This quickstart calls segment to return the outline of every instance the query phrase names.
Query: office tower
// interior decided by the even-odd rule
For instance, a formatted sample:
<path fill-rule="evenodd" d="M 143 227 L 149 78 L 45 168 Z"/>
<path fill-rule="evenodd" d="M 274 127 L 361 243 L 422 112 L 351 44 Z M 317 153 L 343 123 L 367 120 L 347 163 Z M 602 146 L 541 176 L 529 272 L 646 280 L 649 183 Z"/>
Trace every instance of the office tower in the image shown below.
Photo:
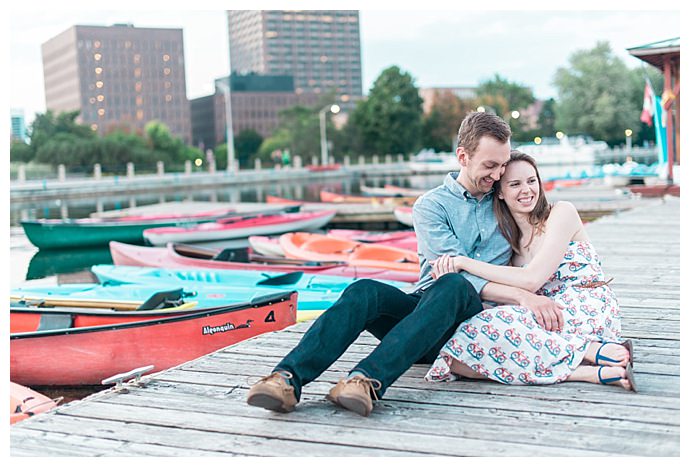
<path fill-rule="evenodd" d="M 120 128 L 141 131 L 150 120 L 157 120 L 167 125 L 174 136 L 182 138 L 186 143 L 191 142 L 190 105 L 186 97 L 185 70 L 182 29 L 136 28 L 130 24 L 116 24 L 108 27 L 76 25 L 44 43 L 42 47 L 45 86 L 46 108 L 56 113 L 67 111 L 80 110 L 79 122 L 89 125 L 101 134 Z"/>
<path fill-rule="evenodd" d="M 231 72 L 242 75 L 253 72 L 266 75 L 293 75 L 296 94 L 311 92 L 317 94 L 332 93 L 344 100 L 362 97 L 362 79 L 359 16 L 359 11 L 327 10 L 231 10 L 227 12 L 228 19 L 230 62 Z"/>
<path fill-rule="evenodd" d="M 22 141 L 26 142 L 27 138 L 26 124 L 25 117 L 23 109 L 19 109 L 11 108 L 11 116 L 10 137 L 11 141 Z"/>

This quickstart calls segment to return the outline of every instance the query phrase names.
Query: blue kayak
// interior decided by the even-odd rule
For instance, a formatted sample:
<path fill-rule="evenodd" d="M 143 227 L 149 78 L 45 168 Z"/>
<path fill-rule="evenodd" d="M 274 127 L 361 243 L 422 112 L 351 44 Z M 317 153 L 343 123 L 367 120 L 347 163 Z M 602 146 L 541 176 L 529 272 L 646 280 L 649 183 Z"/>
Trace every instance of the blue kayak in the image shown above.
<path fill-rule="evenodd" d="M 181 295 L 185 301 L 193 301 L 198 303 L 197 307 L 209 307 L 249 301 L 253 298 L 271 293 L 290 291 L 298 291 L 298 311 L 322 311 L 330 307 L 340 296 L 346 287 L 358 279 L 344 277 L 308 274 L 297 272 L 282 274 L 249 271 L 179 270 L 126 266 L 98 265 L 92 267 L 92 271 L 101 282 L 97 284 L 68 284 L 57 286 L 29 286 L 12 289 L 11 294 L 13 300 L 26 299 L 36 300 L 41 298 L 83 300 L 122 301 L 143 302 L 148 300 L 157 293 L 181 290 Z M 409 287 L 410 283 L 389 281 L 387 283 L 400 288 Z"/>

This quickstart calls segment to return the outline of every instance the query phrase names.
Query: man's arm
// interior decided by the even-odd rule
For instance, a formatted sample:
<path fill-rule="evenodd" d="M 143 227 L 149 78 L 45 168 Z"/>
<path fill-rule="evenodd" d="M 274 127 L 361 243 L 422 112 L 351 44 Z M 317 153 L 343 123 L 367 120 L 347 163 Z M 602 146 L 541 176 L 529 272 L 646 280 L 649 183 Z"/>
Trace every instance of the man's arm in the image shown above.
<path fill-rule="evenodd" d="M 431 200 L 422 197 L 413 205 L 413 218 L 419 252 L 426 261 L 430 263 L 440 256 L 445 254 L 455 256 L 468 256 L 463 245 L 449 226 L 443 207 Z M 488 281 L 466 271 L 460 272 L 473 286 L 478 294 Z"/>

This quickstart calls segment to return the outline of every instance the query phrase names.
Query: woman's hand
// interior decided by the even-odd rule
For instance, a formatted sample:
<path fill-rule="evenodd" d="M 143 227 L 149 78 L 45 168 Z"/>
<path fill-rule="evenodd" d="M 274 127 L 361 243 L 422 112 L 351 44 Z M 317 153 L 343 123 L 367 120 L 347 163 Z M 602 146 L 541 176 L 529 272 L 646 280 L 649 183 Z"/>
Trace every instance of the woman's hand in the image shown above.
<path fill-rule="evenodd" d="M 432 262 L 432 267 L 431 274 L 434 279 L 437 279 L 443 275 L 448 273 L 452 273 L 456 272 L 454 259 L 457 258 L 446 254 L 439 256 L 436 260 Z"/>

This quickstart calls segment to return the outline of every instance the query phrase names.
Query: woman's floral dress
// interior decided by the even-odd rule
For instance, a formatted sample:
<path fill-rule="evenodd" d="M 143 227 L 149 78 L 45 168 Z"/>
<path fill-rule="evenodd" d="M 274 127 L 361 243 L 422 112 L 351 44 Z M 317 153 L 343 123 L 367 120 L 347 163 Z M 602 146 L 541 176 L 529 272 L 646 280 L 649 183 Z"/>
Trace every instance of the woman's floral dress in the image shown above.
<path fill-rule="evenodd" d="M 425 377 L 429 381 L 452 381 L 459 377 L 449 372 L 453 357 L 488 378 L 507 384 L 549 384 L 564 381 L 581 362 L 590 341 L 609 341 L 620 342 L 620 308 L 613 292 L 605 282 L 599 259 L 590 242 L 571 241 L 562 262 L 548 281 L 537 293 L 551 298 L 563 306 L 564 327 L 560 332 L 547 331 L 538 325 L 532 312 L 523 306 L 505 305 L 485 310 L 461 324 L 454 335 L 445 345 Z"/>

